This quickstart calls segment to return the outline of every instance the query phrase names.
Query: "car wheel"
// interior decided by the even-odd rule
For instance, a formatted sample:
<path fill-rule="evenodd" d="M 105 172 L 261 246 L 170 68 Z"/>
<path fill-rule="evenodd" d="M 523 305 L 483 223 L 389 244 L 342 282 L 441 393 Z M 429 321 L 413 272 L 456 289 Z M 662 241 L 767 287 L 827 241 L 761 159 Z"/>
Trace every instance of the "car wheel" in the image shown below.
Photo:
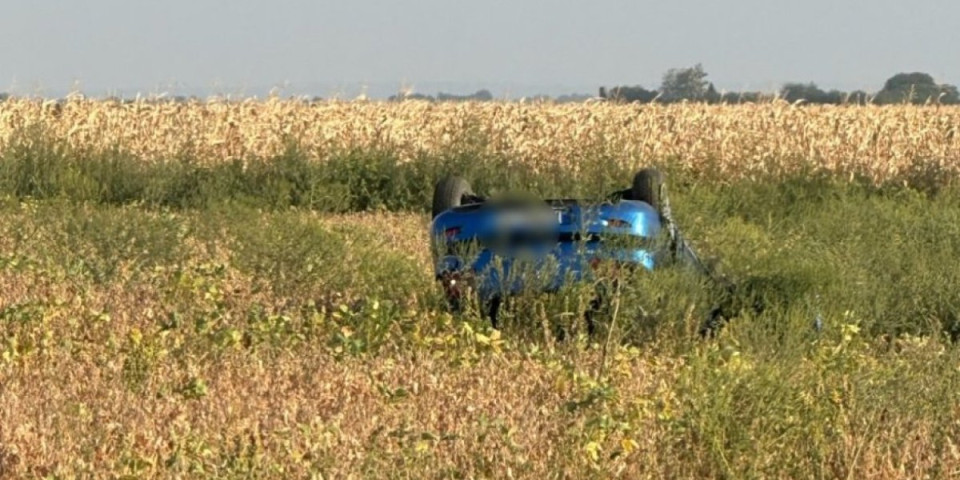
<path fill-rule="evenodd" d="M 438 181 L 435 187 L 432 208 L 432 215 L 434 218 L 441 213 L 454 207 L 460 206 L 463 201 L 463 197 L 467 195 L 473 195 L 470 184 L 465 179 L 454 176 L 448 176 Z"/>
<path fill-rule="evenodd" d="M 663 176 L 659 170 L 652 168 L 645 168 L 635 174 L 630 191 L 630 199 L 633 200 L 646 202 L 656 209 L 658 212 L 662 211 L 665 197 Z"/>

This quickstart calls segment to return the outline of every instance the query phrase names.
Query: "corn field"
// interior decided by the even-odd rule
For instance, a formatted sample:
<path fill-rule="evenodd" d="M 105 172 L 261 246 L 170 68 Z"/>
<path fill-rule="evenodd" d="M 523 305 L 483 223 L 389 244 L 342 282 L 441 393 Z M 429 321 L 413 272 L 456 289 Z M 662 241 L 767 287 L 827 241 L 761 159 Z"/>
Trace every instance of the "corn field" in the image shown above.
<path fill-rule="evenodd" d="M 114 102 L 75 98 L 62 102 L 19 99 L 0 102 L 0 478 L 935 478 L 960 476 L 960 268 L 960 206 L 955 184 L 935 193 L 789 175 L 819 170 L 881 182 L 916 181 L 926 175 L 947 184 L 960 172 L 959 108 L 794 106 L 781 102 L 741 106 L 481 103 L 313 103 L 290 101 Z M 453 312 L 434 276 L 428 211 L 433 181 L 448 171 L 464 175 L 483 194 L 522 188 L 537 194 L 583 196 L 625 187 L 638 163 L 659 163 L 692 173 L 672 184 L 673 211 L 685 237 L 733 290 L 679 268 L 598 271 L 616 284 L 610 305 L 592 317 L 600 333 L 584 334 L 587 308 L 596 298 L 596 283 L 573 285 L 547 296 L 531 291 L 504 302 L 503 321 L 495 330 L 475 300 Z M 713 305 L 730 297 L 739 307 L 714 339 L 698 335 Z M 714 182 L 717 173 L 747 181 Z"/>
<path fill-rule="evenodd" d="M 960 108 L 901 106 L 798 106 L 781 102 L 741 105 L 662 105 L 478 103 L 448 103 L 306 102 L 293 100 L 197 101 L 184 103 L 149 101 L 120 102 L 75 98 L 62 102 L 16 98 L 0 103 L 0 153 L 25 132 L 36 131 L 85 151 L 116 150 L 153 162 L 188 156 L 207 165 L 234 159 L 269 158 L 294 144 L 319 162 L 340 151 L 371 148 L 389 150 L 401 161 L 468 148 L 536 165 L 559 163 L 575 167 L 597 156 L 623 163 L 667 165 L 693 172 L 711 171 L 732 178 L 819 171 L 845 176 L 858 176 L 878 182 L 896 181 L 920 171 L 952 176 L 960 172 Z"/>

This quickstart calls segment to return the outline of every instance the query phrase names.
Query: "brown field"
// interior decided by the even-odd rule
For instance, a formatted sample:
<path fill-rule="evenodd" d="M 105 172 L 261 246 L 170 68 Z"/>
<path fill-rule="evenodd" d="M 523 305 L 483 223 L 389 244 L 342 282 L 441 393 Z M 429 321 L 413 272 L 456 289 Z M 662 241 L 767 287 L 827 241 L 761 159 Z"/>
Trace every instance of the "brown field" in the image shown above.
<path fill-rule="evenodd" d="M 855 183 L 799 184 L 771 181 L 722 184 L 694 179 L 674 195 L 676 215 L 694 244 L 733 277 L 773 300 L 763 314 L 746 309 L 713 340 L 696 335 L 710 292 L 678 272 L 642 272 L 626 281 L 614 312 L 601 319 L 606 336 L 556 339 L 550 327 L 579 321 L 584 292 L 524 296 L 508 311 L 502 332 L 473 310 L 451 315 L 433 279 L 423 189 L 441 170 L 424 169 L 392 184 L 397 203 L 329 210 L 289 200 L 295 189 L 277 179 L 302 165 L 283 167 L 249 198 L 214 190 L 209 203 L 150 202 L 150 194 L 191 197 L 195 170 L 132 169 L 111 155 L 78 155 L 118 149 L 135 165 L 184 159 L 210 165 L 234 159 L 270 159 L 292 142 L 314 162 L 354 149 L 362 155 L 341 157 L 332 181 L 319 172 L 316 189 L 370 197 L 365 176 L 397 174 L 355 168 L 370 153 L 387 152 L 388 163 L 440 158 L 463 149 L 488 155 L 475 161 L 498 182 L 517 173 L 503 165 L 566 165 L 601 175 L 612 160 L 628 165 L 651 163 L 742 178 L 819 170 L 881 182 L 932 174 L 947 182 L 960 173 L 960 107 L 800 107 L 779 103 L 737 106 L 313 103 L 278 100 L 192 103 L 126 103 L 73 99 L 63 104 L 17 99 L 0 103 L 0 478 L 942 478 L 960 475 L 960 350 L 946 333 L 959 330 L 960 205 L 949 195 L 896 188 L 876 193 Z M 813 314 L 823 314 L 825 329 L 813 332 Z M 66 142 L 75 149 L 49 149 L 43 142 Z M 287 203 L 260 198 L 272 193 Z"/>
<path fill-rule="evenodd" d="M 953 434 L 960 431 L 960 412 L 956 408 L 956 355 L 936 341 L 909 337 L 897 341 L 898 354 L 858 334 L 853 324 L 803 348 L 804 354 L 778 361 L 777 353 L 740 353 L 737 339 L 751 327 L 743 324 L 729 341 L 711 343 L 665 331 L 658 342 L 614 348 L 606 357 L 600 344 L 582 341 L 560 344 L 541 338 L 516 339 L 436 309 L 418 310 L 415 302 L 390 313 L 356 307 L 301 312 L 295 304 L 326 288 L 327 277 L 289 294 L 264 292 L 260 274 L 244 272 L 228 247 L 230 235 L 213 227 L 216 243 L 207 245 L 200 225 L 211 221 L 202 215 L 172 218 L 192 232 L 182 259 L 150 267 L 138 264 L 159 253 L 130 251 L 93 231 L 83 232 L 77 254 L 56 247 L 75 220 L 56 209 L 26 205 L 4 212 L 3 260 L 0 264 L 0 477 L 67 478 L 71 477 L 472 478 L 697 478 L 718 476 L 908 478 L 960 469 L 960 453 Z M 393 257 L 412 265 L 412 274 L 392 281 L 411 285 L 408 296 L 430 295 L 424 216 L 414 214 L 350 214 L 296 220 L 347 232 L 352 246 L 344 259 L 358 272 L 374 272 Z M 347 353 L 365 325 L 388 327 L 387 342 L 372 353 Z M 106 281 L 71 272 L 72 258 L 120 262 Z M 125 208 L 100 219 L 123 218 L 121 225 L 141 218 L 142 212 Z M 376 287 L 361 278 L 350 283 L 361 292 L 374 292 Z M 141 236 L 153 227 L 130 226 Z M 32 235 L 18 236 L 17 232 L 32 225 Z M 264 307 L 269 317 L 250 317 Z M 148 214 L 157 223 L 168 217 Z M 274 255 L 243 250 L 244 255 Z M 168 325 L 178 312 L 181 323 Z"/>
<path fill-rule="evenodd" d="M 93 150 L 118 149 L 147 160 L 175 159 L 185 154 L 207 163 L 239 158 L 268 158 L 295 144 L 318 160 L 347 149 L 387 149 L 403 161 L 425 154 L 451 152 L 467 144 L 484 152 L 534 164 L 559 162 L 570 165 L 598 156 L 628 163 L 667 164 L 694 171 L 711 170 L 734 177 L 804 170 L 822 170 L 843 175 L 861 175 L 876 181 L 894 180 L 915 169 L 953 174 L 960 172 L 960 107 L 874 106 L 795 106 L 781 102 L 722 106 L 692 105 L 632 105 L 596 104 L 570 105 L 506 103 L 445 103 L 305 102 L 289 100 L 218 101 L 178 103 L 96 101 L 77 98 L 63 103 L 21 99 L 0 103 L 0 153 L 15 135 L 38 125 L 52 138 L 64 139 L 72 146 Z"/>

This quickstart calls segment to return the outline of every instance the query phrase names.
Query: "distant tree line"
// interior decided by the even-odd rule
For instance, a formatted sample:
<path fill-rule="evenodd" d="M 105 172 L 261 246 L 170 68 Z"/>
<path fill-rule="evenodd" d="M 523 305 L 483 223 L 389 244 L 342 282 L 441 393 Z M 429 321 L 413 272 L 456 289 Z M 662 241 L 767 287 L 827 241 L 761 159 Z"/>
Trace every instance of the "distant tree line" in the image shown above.
<path fill-rule="evenodd" d="M 779 98 L 794 103 L 823 104 L 897 104 L 901 103 L 924 104 L 960 104 L 960 95 L 956 86 L 947 84 L 938 84 L 931 75 L 924 73 L 899 73 L 887 80 L 881 90 L 872 95 L 863 91 L 844 92 L 837 90 L 825 91 L 813 83 L 786 83 L 777 94 L 752 91 L 719 93 L 709 80 L 701 64 L 688 68 L 672 69 L 665 73 L 659 89 L 649 90 L 641 86 L 618 86 L 610 88 L 600 87 L 599 96 L 610 101 L 644 103 L 658 102 L 667 103 L 686 101 L 713 103 L 735 103 L 754 102 Z"/>
<path fill-rule="evenodd" d="M 813 83 L 785 83 L 778 92 L 743 91 L 737 92 L 719 92 L 711 81 L 707 81 L 708 73 L 698 64 L 692 67 L 670 69 L 664 74 L 659 88 L 650 90 L 638 85 L 630 86 L 599 87 L 599 97 L 607 101 L 629 103 L 671 103 L 683 101 L 710 103 L 747 103 L 773 100 L 779 98 L 792 103 L 821 104 L 929 104 L 960 105 L 960 93 L 957 86 L 937 83 L 931 75 L 922 72 L 898 73 L 887 80 L 881 90 L 872 94 L 861 90 L 846 92 L 835 90 L 824 90 Z M 495 99 L 489 90 L 481 89 L 471 94 L 460 95 L 441 92 L 434 96 L 407 92 L 388 97 L 390 101 L 417 100 L 442 102 L 489 101 Z M 538 95 L 524 99 L 530 101 L 565 103 L 570 102 L 582 102 L 596 98 L 589 95 L 574 94 L 555 97 Z M 166 102 L 202 101 L 197 97 L 177 96 L 155 101 Z M 10 98 L 9 94 L 0 92 L 0 102 Z M 120 102 L 132 102 L 132 99 L 110 98 Z M 322 101 L 321 97 L 313 97 L 312 102 Z"/>
<path fill-rule="evenodd" d="M 472 94 L 462 95 L 452 94 L 441 92 L 434 96 L 412 93 L 404 93 L 391 96 L 387 99 L 390 101 L 415 100 L 420 100 L 446 102 L 483 101 L 490 101 L 494 98 L 491 92 L 485 89 L 481 89 Z"/>

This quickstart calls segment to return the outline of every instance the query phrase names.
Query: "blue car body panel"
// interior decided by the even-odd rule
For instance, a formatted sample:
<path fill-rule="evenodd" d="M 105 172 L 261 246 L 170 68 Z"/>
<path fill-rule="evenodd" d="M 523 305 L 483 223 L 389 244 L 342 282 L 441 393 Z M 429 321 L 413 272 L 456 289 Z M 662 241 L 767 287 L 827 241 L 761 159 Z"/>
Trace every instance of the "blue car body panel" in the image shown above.
<path fill-rule="evenodd" d="M 592 274 L 591 262 L 609 260 L 622 264 L 640 266 L 652 270 L 657 262 L 657 239 L 662 229 L 659 212 L 646 202 L 628 200 L 591 204 L 570 200 L 547 200 L 537 223 L 528 222 L 526 217 L 520 216 L 511 221 L 506 210 L 483 204 L 466 205 L 448 210 L 436 216 L 431 226 L 436 275 L 438 279 L 451 274 L 469 278 L 474 289 L 484 301 L 497 296 L 513 295 L 525 290 L 554 291 L 566 284 L 589 279 Z"/>

